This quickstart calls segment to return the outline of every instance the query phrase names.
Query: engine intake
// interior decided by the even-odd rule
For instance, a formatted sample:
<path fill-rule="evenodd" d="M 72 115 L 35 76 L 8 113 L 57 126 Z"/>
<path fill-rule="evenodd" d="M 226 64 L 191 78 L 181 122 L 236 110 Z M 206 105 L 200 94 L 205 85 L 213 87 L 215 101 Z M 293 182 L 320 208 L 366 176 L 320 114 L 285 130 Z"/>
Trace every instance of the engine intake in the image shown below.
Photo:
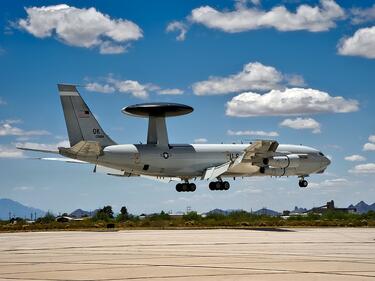
<path fill-rule="evenodd" d="M 300 159 L 299 155 L 295 154 L 289 154 L 291 155 L 281 156 L 276 156 L 269 158 L 264 158 L 263 160 L 263 164 L 269 166 L 276 168 L 294 168 L 299 166 L 300 164 Z"/>

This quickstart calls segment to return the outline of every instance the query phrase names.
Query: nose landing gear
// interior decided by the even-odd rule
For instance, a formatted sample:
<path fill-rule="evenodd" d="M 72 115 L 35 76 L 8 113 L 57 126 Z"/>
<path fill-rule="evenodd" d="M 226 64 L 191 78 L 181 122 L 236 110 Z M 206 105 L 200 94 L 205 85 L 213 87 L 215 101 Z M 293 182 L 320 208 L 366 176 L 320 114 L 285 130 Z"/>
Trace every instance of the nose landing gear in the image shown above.
<path fill-rule="evenodd" d="M 210 182 L 209 187 L 209 189 L 213 191 L 216 190 L 229 190 L 230 186 L 230 183 L 226 181 L 222 182 L 224 181 L 218 181 L 214 182 Z"/>
<path fill-rule="evenodd" d="M 306 188 L 308 185 L 308 181 L 305 180 L 304 177 L 301 177 L 299 181 L 299 186 L 302 188 Z"/>
<path fill-rule="evenodd" d="M 190 183 L 186 182 L 188 183 L 178 183 L 176 186 L 176 191 L 179 192 L 194 192 L 196 189 L 196 185 L 194 183 Z"/>

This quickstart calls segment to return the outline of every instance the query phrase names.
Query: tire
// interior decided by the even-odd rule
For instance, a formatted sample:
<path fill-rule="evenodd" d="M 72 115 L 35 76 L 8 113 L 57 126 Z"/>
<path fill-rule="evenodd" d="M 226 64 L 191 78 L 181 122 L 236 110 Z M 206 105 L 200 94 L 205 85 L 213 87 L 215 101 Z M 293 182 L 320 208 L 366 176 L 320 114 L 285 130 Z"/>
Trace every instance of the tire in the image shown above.
<path fill-rule="evenodd" d="M 189 184 L 185 183 L 183 184 L 182 185 L 182 191 L 185 192 L 189 191 Z"/>
<path fill-rule="evenodd" d="M 177 192 L 181 192 L 182 191 L 182 187 L 180 183 L 179 182 L 176 186 L 176 190 Z"/>
<path fill-rule="evenodd" d="M 225 181 L 221 184 L 223 185 L 223 189 L 225 190 L 229 190 L 230 187 L 230 183 L 226 181 Z"/>
<path fill-rule="evenodd" d="M 215 182 L 210 182 L 209 185 L 209 189 L 213 191 L 214 189 L 215 191 Z"/>
<path fill-rule="evenodd" d="M 222 190 L 222 183 L 220 181 L 216 181 L 218 182 L 215 182 L 215 190 Z"/>
<path fill-rule="evenodd" d="M 305 180 L 300 180 L 299 182 L 299 186 L 302 188 L 304 188 L 308 186 L 308 182 Z"/>
<path fill-rule="evenodd" d="M 192 183 L 189 185 L 189 190 L 190 192 L 194 192 L 196 189 L 196 184 Z"/>

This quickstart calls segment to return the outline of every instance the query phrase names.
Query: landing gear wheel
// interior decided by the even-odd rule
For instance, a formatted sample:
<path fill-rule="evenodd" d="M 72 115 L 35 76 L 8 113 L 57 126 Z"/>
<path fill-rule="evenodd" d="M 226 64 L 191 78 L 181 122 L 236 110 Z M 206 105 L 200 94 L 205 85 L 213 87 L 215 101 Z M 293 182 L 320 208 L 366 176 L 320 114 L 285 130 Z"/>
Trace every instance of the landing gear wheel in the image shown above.
<path fill-rule="evenodd" d="M 176 186 L 176 190 L 177 192 L 181 192 L 182 190 L 182 184 L 178 183 Z"/>
<path fill-rule="evenodd" d="M 190 184 L 189 185 L 189 190 L 190 192 L 194 192 L 196 189 L 196 184 L 192 183 Z"/>
<path fill-rule="evenodd" d="M 220 181 L 216 181 L 218 182 L 215 182 L 215 190 L 222 190 L 222 183 Z"/>
<path fill-rule="evenodd" d="M 299 186 L 303 188 L 307 187 L 308 186 L 308 182 L 305 180 L 300 180 L 299 182 Z"/>
<path fill-rule="evenodd" d="M 223 190 L 229 190 L 230 187 L 230 183 L 226 181 L 224 181 L 223 183 L 222 181 Z"/>
<path fill-rule="evenodd" d="M 187 183 L 183 183 L 182 186 L 182 191 L 185 192 L 189 191 L 189 184 Z"/>
<path fill-rule="evenodd" d="M 217 182 L 210 182 L 209 185 L 209 189 L 213 191 L 216 190 L 228 190 L 230 187 L 230 183 L 226 181 L 225 182 L 219 181 L 215 181 Z"/>

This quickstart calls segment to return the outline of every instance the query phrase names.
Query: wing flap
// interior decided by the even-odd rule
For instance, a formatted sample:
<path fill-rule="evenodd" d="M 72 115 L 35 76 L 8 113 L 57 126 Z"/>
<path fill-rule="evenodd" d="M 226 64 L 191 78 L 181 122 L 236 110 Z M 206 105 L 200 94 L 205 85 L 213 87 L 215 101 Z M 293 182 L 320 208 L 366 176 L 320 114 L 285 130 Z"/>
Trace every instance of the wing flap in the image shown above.
<path fill-rule="evenodd" d="M 215 167 L 210 167 L 206 169 L 205 173 L 202 178 L 202 179 L 206 180 L 210 180 L 216 178 L 224 173 L 229 169 L 231 163 L 230 161 Z"/>

